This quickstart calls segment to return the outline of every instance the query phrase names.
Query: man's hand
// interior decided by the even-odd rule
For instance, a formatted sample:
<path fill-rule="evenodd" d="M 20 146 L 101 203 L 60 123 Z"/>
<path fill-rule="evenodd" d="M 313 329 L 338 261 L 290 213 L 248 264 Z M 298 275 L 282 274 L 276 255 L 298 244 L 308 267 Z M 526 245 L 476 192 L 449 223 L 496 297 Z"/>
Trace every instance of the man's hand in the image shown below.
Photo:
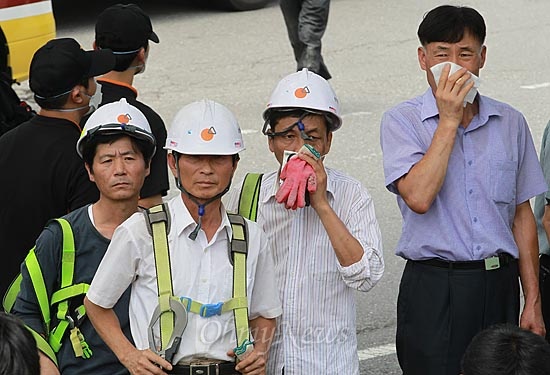
<path fill-rule="evenodd" d="M 47 356 L 40 351 L 39 350 L 40 370 L 40 374 L 43 375 L 60 375 L 59 369 L 57 367 L 53 361 Z"/>
<path fill-rule="evenodd" d="M 520 320 L 520 327 L 531 331 L 541 336 L 545 337 L 546 331 L 544 321 L 542 315 L 541 308 L 540 304 L 530 305 L 530 306 L 526 304 L 522 312 Z"/>
<path fill-rule="evenodd" d="M 288 209 L 292 209 L 303 208 L 305 205 L 305 195 L 306 187 L 309 192 L 314 192 L 317 187 L 314 169 L 305 161 L 294 155 L 285 165 L 281 171 L 280 178 L 283 182 L 276 194 L 275 197 L 278 203 L 285 203 L 285 207 Z"/>
<path fill-rule="evenodd" d="M 148 349 L 144 350 L 136 350 L 138 349 L 132 351 L 121 360 L 121 363 L 129 370 L 132 375 L 147 375 L 151 374 L 158 375 L 167 375 L 162 369 L 171 370 L 173 366 L 167 361 L 155 353 Z"/>
<path fill-rule="evenodd" d="M 447 64 L 443 69 L 439 80 L 435 94 L 436 101 L 439 112 L 439 125 L 450 125 L 456 128 L 459 126 L 463 118 L 464 108 L 464 100 L 469 91 L 475 85 L 474 81 L 467 82 L 471 75 L 464 67 L 453 74 L 449 76 L 450 68 L 450 64 Z"/>
<path fill-rule="evenodd" d="M 235 369 L 243 374 L 248 375 L 264 375 L 266 372 L 266 361 L 267 363 L 266 353 L 258 350 L 254 349 L 241 360 L 238 363 L 235 368 Z M 226 354 L 232 357 L 235 357 L 235 354 L 233 350 L 229 350 Z"/>

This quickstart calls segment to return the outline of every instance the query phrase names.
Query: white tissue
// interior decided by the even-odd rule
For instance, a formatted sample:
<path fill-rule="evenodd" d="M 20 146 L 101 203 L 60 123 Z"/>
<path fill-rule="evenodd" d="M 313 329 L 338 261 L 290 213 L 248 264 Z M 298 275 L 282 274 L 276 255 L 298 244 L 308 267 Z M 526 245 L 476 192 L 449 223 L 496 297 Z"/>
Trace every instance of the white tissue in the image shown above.
<path fill-rule="evenodd" d="M 431 67 L 432 74 L 433 73 L 436 84 L 438 83 L 444 66 L 449 63 L 451 67 L 449 74 L 449 76 L 457 71 L 462 68 L 460 65 L 447 61 L 449 62 L 443 62 Z M 464 107 L 468 103 L 473 103 L 473 102 L 478 91 L 477 90 L 481 83 L 481 79 L 472 73 L 470 72 L 470 77 L 467 82 L 463 83 L 466 84 L 472 80 L 474 81 L 474 85 L 470 91 L 467 94 L 464 101 Z"/>

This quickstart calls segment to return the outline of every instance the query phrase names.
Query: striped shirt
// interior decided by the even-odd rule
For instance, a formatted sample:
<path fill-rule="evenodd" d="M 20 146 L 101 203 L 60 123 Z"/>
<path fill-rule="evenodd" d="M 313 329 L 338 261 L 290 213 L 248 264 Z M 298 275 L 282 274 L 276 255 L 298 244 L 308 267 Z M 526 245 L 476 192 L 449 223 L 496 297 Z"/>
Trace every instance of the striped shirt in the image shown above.
<path fill-rule="evenodd" d="M 357 352 L 355 290 L 369 291 L 382 276 L 384 269 L 380 230 L 376 219 L 373 201 L 365 188 L 356 180 L 338 171 L 327 168 L 327 192 L 331 206 L 350 232 L 362 245 L 365 253 L 360 261 L 347 267 L 342 267 L 338 261 L 328 235 L 314 209 L 310 207 L 294 211 L 285 209 L 284 205 L 276 203 L 275 196 L 278 185 L 276 171 L 263 176 L 257 220 L 266 233 L 273 248 L 276 275 L 284 314 L 277 319 L 277 328 L 267 364 L 268 374 L 280 374 L 283 366 L 286 374 L 359 374 L 359 364 Z M 236 212 L 241 184 L 233 188 L 228 198 L 227 208 Z"/>

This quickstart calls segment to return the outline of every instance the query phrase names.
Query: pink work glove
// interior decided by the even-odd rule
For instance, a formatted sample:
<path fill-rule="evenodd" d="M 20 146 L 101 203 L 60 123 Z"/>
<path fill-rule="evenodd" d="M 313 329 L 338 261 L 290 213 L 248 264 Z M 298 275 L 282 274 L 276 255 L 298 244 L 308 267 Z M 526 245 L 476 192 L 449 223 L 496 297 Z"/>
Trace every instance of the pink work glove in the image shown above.
<path fill-rule="evenodd" d="M 303 208 L 305 205 L 305 199 L 306 187 L 309 192 L 316 192 L 316 176 L 312 166 L 295 155 L 287 162 L 281 171 L 280 178 L 283 182 L 276 194 L 275 198 L 279 204 L 284 202 L 287 209 L 292 209 Z"/>

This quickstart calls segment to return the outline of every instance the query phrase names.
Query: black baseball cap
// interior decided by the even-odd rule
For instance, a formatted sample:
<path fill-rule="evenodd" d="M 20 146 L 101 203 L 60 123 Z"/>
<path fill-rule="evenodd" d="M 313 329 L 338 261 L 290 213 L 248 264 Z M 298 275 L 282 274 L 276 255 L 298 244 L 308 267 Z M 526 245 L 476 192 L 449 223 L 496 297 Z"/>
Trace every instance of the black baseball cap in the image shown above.
<path fill-rule="evenodd" d="M 29 74 L 29 84 L 31 89 L 38 98 L 45 99 L 56 97 L 68 92 L 74 87 L 85 79 L 90 78 L 104 74 L 114 69 L 116 59 L 112 51 L 108 49 L 93 51 L 84 51 L 76 40 L 69 38 L 52 39 L 36 51 L 31 62 Z"/>
<path fill-rule="evenodd" d="M 159 44 L 159 39 L 157 35 L 153 30 L 150 18 L 140 7 L 135 4 L 116 4 L 105 9 L 98 17 L 95 27 L 96 36 L 95 37 L 96 46 L 100 48 L 109 48 L 117 52 L 134 52 L 147 45 L 149 40 Z"/>

